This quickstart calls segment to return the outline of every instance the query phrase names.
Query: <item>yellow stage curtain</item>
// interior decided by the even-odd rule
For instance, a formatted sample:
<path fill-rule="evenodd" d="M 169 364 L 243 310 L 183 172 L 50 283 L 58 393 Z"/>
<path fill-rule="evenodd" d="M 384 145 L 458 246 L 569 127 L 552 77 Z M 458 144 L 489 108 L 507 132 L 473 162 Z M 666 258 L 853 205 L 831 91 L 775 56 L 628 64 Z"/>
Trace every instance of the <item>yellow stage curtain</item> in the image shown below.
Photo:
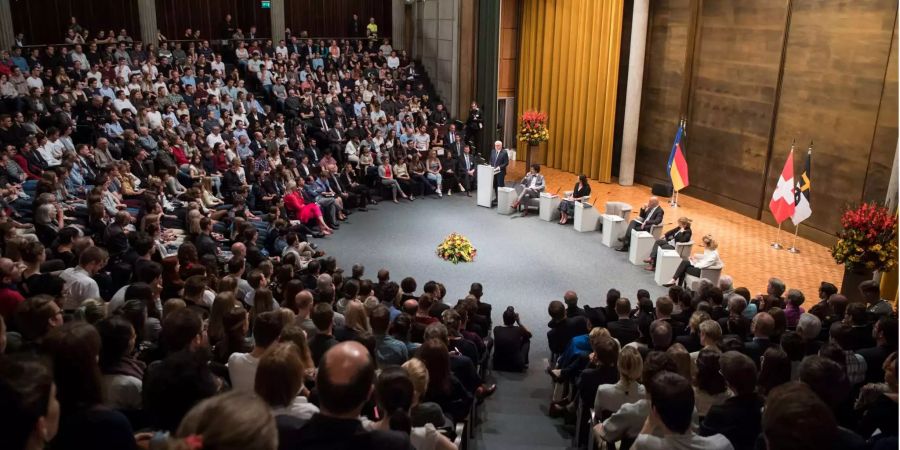
<path fill-rule="evenodd" d="M 584 173 L 589 177 L 604 182 L 610 182 L 622 19 L 624 0 L 523 0 L 520 34 L 519 77 L 517 92 L 517 112 L 519 118 L 526 110 L 537 110 L 547 113 L 551 140 L 541 145 L 540 157 L 533 160 L 572 173 Z M 527 143 L 517 142 L 517 159 L 525 160 Z"/>

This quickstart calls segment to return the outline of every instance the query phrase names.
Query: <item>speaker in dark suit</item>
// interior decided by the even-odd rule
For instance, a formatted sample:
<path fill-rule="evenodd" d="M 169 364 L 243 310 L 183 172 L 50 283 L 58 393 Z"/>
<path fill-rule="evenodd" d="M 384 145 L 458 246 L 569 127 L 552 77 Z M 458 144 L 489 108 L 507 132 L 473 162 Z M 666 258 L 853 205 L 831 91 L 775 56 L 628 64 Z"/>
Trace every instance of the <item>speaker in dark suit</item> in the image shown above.
<path fill-rule="evenodd" d="M 628 251 L 630 244 L 632 230 L 643 231 L 650 231 L 653 226 L 662 223 L 664 212 L 657 197 L 651 197 L 646 204 L 640 210 L 639 218 L 632 220 L 629 225 L 624 236 L 619 239 L 624 244 L 616 250 L 620 251 Z"/>

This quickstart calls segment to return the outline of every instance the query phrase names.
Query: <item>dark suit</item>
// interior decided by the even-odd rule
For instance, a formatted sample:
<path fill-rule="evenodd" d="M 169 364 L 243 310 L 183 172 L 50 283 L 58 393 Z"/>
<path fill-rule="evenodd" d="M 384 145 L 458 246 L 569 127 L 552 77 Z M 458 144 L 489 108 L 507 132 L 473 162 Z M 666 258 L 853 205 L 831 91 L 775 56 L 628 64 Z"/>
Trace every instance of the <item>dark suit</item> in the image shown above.
<path fill-rule="evenodd" d="M 279 428 L 280 448 L 312 450 L 350 450 L 361 449 L 384 450 L 412 450 L 408 435 L 401 432 L 376 430 L 372 431 L 366 431 L 358 419 L 343 419 L 328 417 L 321 414 L 315 414 L 306 424 L 298 428 L 294 427 L 283 427 Z"/>
<path fill-rule="evenodd" d="M 128 239 L 123 227 L 115 223 L 112 223 L 107 227 L 104 239 L 104 243 L 110 254 L 111 255 L 120 255 L 125 253 L 129 248 L 129 244 Z"/>
<path fill-rule="evenodd" d="M 650 259 L 654 262 L 651 264 L 655 264 L 658 249 L 674 249 L 675 247 L 668 242 L 670 241 L 674 241 L 674 243 L 685 243 L 690 241 L 692 236 L 692 231 L 690 228 L 683 230 L 679 226 L 666 232 L 662 239 L 656 241 L 650 253 Z"/>
<path fill-rule="evenodd" d="M 624 346 L 632 342 L 637 341 L 640 336 L 640 332 L 638 328 L 637 322 L 629 318 L 620 318 L 618 320 L 607 323 L 607 327 L 612 337 L 618 339 L 621 346 Z"/>
<path fill-rule="evenodd" d="M 464 144 L 461 137 L 453 136 L 453 142 L 451 142 L 451 134 L 447 132 L 444 136 L 443 140 L 445 149 L 455 154 L 456 157 L 462 157 Z"/>
<path fill-rule="evenodd" d="M 233 194 L 238 193 L 242 190 L 243 186 L 237 173 L 232 170 L 226 170 L 222 177 L 220 189 L 223 197 L 226 202 L 233 202 Z"/>
<path fill-rule="evenodd" d="M 469 170 L 475 169 L 476 165 L 473 155 L 463 153 L 457 161 L 458 165 L 456 172 L 460 182 L 462 183 L 464 188 L 468 190 L 472 190 L 472 187 L 475 183 L 477 173 L 477 169 L 472 175 L 469 175 Z"/>
<path fill-rule="evenodd" d="M 729 398 L 719 405 L 712 406 L 700 425 L 699 432 L 700 436 L 711 436 L 715 434 L 721 434 L 725 436 L 736 450 L 752 450 L 761 430 L 761 410 L 764 405 L 763 398 L 755 394 Z"/>
<path fill-rule="evenodd" d="M 196 239 L 195 244 L 199 257 L 209 254 L 216 255 L 217 253 L 217 244 L 213 238 L 209 235 L 205 233 L 201 233 Z"/>
<path fill-rule="evenodd" d="M 582 317 L 572 317 L 556 322 L 552 321 L 547 325 L 550 329 L 547 333 L 548 346 L 549 346 L 551 353 L 559 355 L 565 351 L 570 342 L 573 337 L 588 333 L 588 325 L 586 319 Z"/>
<path fill-rule="evenodd" d="M 507 151 L 501 148 L 499 152 L 495 149 L 491 149 L 490 162 L 492 167 L 499 168 L 499 172 L 495 176 L 495 188 L 504 187 L 505 185 L 505 178 L 507 167 L 509 163 L 509 156 Z"/>
<path fill-rule="evenodd" d="M 643 231 L 649 232 L 653 226 L 662 223 L 664 212 L 661 206 L 658 206 L 649 210 L 641 208 L 639 216 L 641 220 L 636 219 L 631 221 L 622 240 L 624 244 L 623 248 L 627 249 L 630 245 L 631 235 L 632 230 Z"/>
<path fill-rule="evenodd" d="M 737 335 L 741 341 L 745 340 L 749 334 L 750 330 L 751 320 L 741 316 L 736 318 L 727 317 L 717 320 L 723 332 L 723 335 Z"/>
<path fill-rule="evenodd" d="M 753 359 L 758 369 L 760 366 L 760 361 L 761 357 L 770 346 L 774 345 L 770 339 L 754 337 L 753 339 L 744 343 L 743 353 Z"/>

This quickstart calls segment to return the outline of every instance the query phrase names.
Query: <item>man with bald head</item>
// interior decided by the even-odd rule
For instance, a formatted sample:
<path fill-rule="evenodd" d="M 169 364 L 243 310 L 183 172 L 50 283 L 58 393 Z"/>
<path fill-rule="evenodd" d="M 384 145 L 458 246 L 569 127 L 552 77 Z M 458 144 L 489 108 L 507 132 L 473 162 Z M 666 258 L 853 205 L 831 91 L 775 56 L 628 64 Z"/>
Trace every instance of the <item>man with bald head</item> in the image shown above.
<path fill-rule="evenodd" d="M 319 397 L 319 413 L 315 414 L 306 424 L 298 428 L 280 431 L 280 448 L 301 448 L 305 450 L 339 450 L 362 449 L 387 450 L 412 450 L 408 434 L 400 432 L 380 430 L 366 431 L 359 420 L 363 408 L 373 393 L 375 377 L 375 365 L 367 349 L 357 342 L 347 341 L 334 346 L 325 353 L 319 365 L 316 381 Z"/>
<path fill-rule="evenodd" d="M 631 221 L 624 236 L 618 239 L 624 244 L 616 250 L 626 252 L 629 250 L 631 235 L 632 230 L 650 232 L 652 227 L 662 223 L 664 214 L 664 210 L 660 207 L 658 197 L 652 196 L 644 206 L 640 210 L 639 217 Z"/>
<path fill-rule="evenodd" d="M 759 369 L 760 363 L 760 358 L 770 346 L 774 345 L 770 339 L 775 329 L 775 322 L 773 317 L 769 314 L 765 312 L 761 312 L 754 317 L 751 323 L 750 331 L 753 337 L 750 341 L 745 342 L 743 352 L 752 359 Z"/>
<path fill-rule="evenodd" d="M 231 247 L 231 252 L 234 257 L 245 258 L 246 256 L 246 247 L 244 243 L 239 242 L 235 242 Z"/>

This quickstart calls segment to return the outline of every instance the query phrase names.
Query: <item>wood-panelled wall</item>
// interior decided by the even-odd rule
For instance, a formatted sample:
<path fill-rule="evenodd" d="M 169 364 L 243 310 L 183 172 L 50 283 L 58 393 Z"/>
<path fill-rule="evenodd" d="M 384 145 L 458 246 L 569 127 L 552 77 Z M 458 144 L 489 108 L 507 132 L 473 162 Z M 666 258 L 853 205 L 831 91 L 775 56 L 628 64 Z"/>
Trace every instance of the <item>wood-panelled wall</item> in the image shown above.
<path fill-rule="evenodd" d="M 666 180 L 665 165 L 679 117 L 684 114 L 688 120 L 686 151 L 692 185 L 684 192 L 771 223 L 767 205 L 793 139 L 797 139 L 796 169 L 798 176 L 809 140 L 814 140 L 812 176 L 812 216 L 801 225 L 800 234 L 828 244 L 839 227 L 841 207 L 864 200 L 883 201 L 897 143 L 897 2 L 890 0 L 661 0 L 652 2 L 636 172 L 637 179 L 645 183 Z"/>
<path fill-rule="evenodd" d="M 81 25 L 92 32 L 113 30 L 117 33 L 124 28 L 134 39 L 139 39 L 140 33 L 137 2 L 133 0 L 11 0 L 10 3 L 14 33 L 24 33 L 26 44 L 39 44 L 64 43 L 70 19 L 74 15 Z"/>
<path fill-rule="evenodd" d="M 125 28 L 133 38 L 140 39 L 140 26 L 136 0 L 10 0 L 14 31 L 25 33 L 28 43 L 38 44 L 63 43 L 71 15 L 77 17 L 82 26 L 90 30 L 118 30 Z M 168 39 L 181 39 L 186 28 L 199 29 L 203 38 L 220 38 L 226 13 L 232 15 L 234 23 L 246 33 L 251 25 L 255 25 L 259 36 L 271 37 L 271 22 L 268 8 L 262 10 L 260 0 L 156 0 L 158 27 Z M 302 29 L 317 37 L 343 37 L 348 35 L 350 17 L 354 13 L 358 14 L 364 27 L 370 17 L 375 17 L 381 36 L 390 37 L 392 29 L 391 0 L 283 0 L 285 4 L 285 24 L 297 35 Z"/>
<path fill-rule="evenodd" d="M 390 38 L 392 30 L 391 0 L 285 0 L 285 23 L 296 35 L 302 30 L 308 31 L 311 36 L 336 37 L 344 37 L 349 36 L 349 23 L 353 13 L 358 14 L 364 31 L 370 17 L 374 17 L 379 29 L 379 35 Z"/>
<path fill-rule="evenodd" d="M 182 39 L 186 28 L 200 29 L 202 38 L 223 38 L 223 25 L 226 14 L 232 14 L 232 22 L 247 35 L 251 26 L 257 26 L 257 36 L 264 37 L 271 37 L 271 21 L 268 9 L 262 9 L 260 0 L 156 0 L 157 16 L 157 23 L 159 28 L 168 39 Z"/>
<path fill-rule="evenodd" d="M 518 45 L 519 11 L 519 0 L 501 0 L 501 6 L 500 52 L 499 65 L 498 92 L 498 98 L 514 97 L 516 92 Z"/>

